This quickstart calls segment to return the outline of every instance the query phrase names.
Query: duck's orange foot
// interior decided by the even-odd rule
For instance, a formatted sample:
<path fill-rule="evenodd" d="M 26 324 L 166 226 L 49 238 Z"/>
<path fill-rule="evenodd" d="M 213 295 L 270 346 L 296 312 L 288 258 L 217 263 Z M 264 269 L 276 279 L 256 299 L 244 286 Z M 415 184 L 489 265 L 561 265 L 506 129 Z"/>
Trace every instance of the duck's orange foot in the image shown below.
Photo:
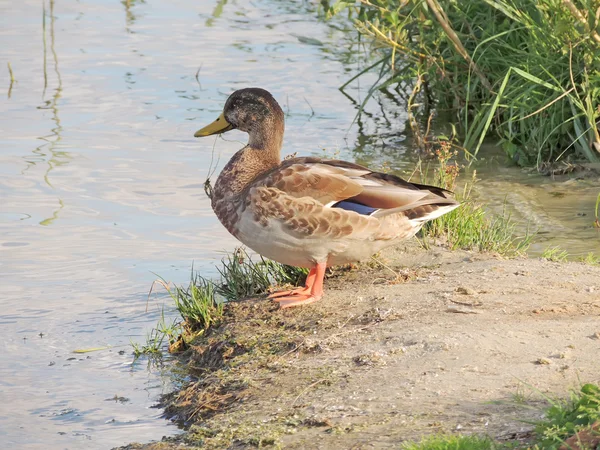
<path fill-rule="evenodd" d="M 270 298 L 279 303 L 281 308 L 286 308 L 309 304 L 317 301 L 321 299 L 323 294 L 323 279 L 325 273 L 326 263 L 319 263 L 313 268 L 312 268 L 307 276 L 305 287 L 293 289 L 288 291 L 279 292 L 269 295 Z"/>
<path fill-rule="evenodd" d="M 274 301 L 279 303 L 281 308 L 287 308 L 299 306 L 308 304 L 313 303 L 321 299 L 322 295 L 309 295 L 311 294 L 303 295 L 297 294 L 293 295 L 275 298 Z"/>
<path fill-rule="evenodd" d="M 307 287 L 302 287 L 300 288 L 296 288 L 291 290 L 275 292 L 275 293 L 269 295 L 268 298 L 273 299 L 277 299 L 281 297 L 284 297 L 300 295 L 305 296 L 310 295 L 311 288 Z"/>

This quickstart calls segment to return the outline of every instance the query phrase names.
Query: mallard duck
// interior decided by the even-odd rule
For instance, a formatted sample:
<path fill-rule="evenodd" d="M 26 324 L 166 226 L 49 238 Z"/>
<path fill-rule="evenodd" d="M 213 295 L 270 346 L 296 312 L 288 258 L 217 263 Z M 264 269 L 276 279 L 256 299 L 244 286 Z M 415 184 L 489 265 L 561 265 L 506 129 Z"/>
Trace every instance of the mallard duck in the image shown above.
<path fill-rule="evenodd" d="M 323 283 L 326 267 L 362 260 L 397 242 L 414 236 L 425 223 L 455 209 L 459 204 L 446 190 L 436 187 L 411 183 L 391 174 L 376 172 L 355 163 L 311 157 L 300 157 L 280 160 L 284 131 L 284 112 L 269 91 L 258 88 L 245 88 L 233 92 L 225 103 L 223 111 L 215 121 L 196 132 L 194 137 L 213 136 L 236 128 L 249 134 L 248 144 L 236 153 L 223 168 L 212 190 L 211 203 L 216 216 L 229 232 L 249 248 L 268 258 L 284 264 L 310 269 L 305 286 L 269 295 L 283 308 L 309 304 L 323 297 Z"/>

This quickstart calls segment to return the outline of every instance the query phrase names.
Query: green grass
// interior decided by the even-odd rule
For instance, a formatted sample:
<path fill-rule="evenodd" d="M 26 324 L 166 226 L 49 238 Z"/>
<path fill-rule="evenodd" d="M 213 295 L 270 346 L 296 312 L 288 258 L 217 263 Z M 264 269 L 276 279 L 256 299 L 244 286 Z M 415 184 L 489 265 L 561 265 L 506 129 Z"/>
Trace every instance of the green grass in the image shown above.
<path fill-rule="evenodd" d="M 202 332 L 217 324 L 221 321 L 223 314 L 223 303 L 218 301 L 215 295 L 216 288 L 213 283 L 198 274 L 194 274 L 192 269 L 191 281 L 186 289 L 178 286 L 168 289 L 168 292 L 175 304 L 175 306 L 183 320 L 183 325 L 186 331 L 193 333 Z"/>
<path fill-rule="evenodd" d="M 531 390 L 527 390 L 521 383 L 517 387 L 516 392 L 511 395 L 512 402 L 516 405 L 526 405 L 529 400 L 531 400 L 533 394 Z"/>
<path fill-rule="evenodd" d="M 524 236 L 517 236 L 516 225 L 511 219 L 510 215 L 505 211 L 500 215 L 494 216 L 484 209 L 482 205 L 471 199 L 466 188 L 462 195 L 458 195 L 457 199 L 462 202 L 462 206 L 424 226 L 422 233 L 424 240 L 430 237 L 437 238 L 443 237 L 450 250 L 464 249 L 495 253 L 505 256 L 519 256 L 525 254 L 531 243 L 532 235 L 526 232 Z"/>
<path fill-rule="evenodd" d="M 159 333 L 158 328 L 154 328 L 147 334 L 145 344 L 141 344 L 131 341 L 131 345 L 133 349 L 134 356 L 136 359 L 144 355 L 149 357 L 154 356 L 162 356 L 164 350 L 163 345 L 166 335 Z"/>
<path fill-rule="evenodd" d="M 488 450 L 504 448 L 487 437 L 482 437 L 475 435 L 433 435 L 417 443 L 404 443 L 401 448 L 404 450 Z"/>
<path fill-rule="evenodd" d="M 156 282 L 164 288 L 172 300 L 180 318 L 167 326 L 163 313 L 157 325 L 147 335 L 145 344 L 131 343 L 136 358 L 142 355 L 153 356 L 162 354 L 167 347 L 170 352 L 178 352 L 186 349 L 197 336 L 220 324 L 223 318 L 225 302 L 236 301 L 265 294 L 276 287 L 289 284 L 300 285 L 304 283 L 308 270 L 284 265 L 261 257 L 251 258 L 244 248 L 236 248 L 234 252 L 225 256 L 217 268 L 221 280 L 213 282 L 192 271 L 190 282 L 187 286 L 172 286 L 160 277 Z"/>
<path fill-rule="evenodd" d="M 528 229 L 523 236 L 518 236 L 516 224 L 505 209 L 501 215 L 494 215 L 485 210 L 482 204 L 473 199 L 473 191 L 477 181 L 475 170 L 470 180 L 464 183 L 463 189 L 455 194 L 456 199 L 461 202 L 461 206 L 433 221 L 426 223 L 420 234 L 425 247 L 429 248 L 429 239 L 442 239 L 447 246 L 452 250 L 462 249 L 496 253 L 505 256 L 517 256 L 525 254 L 531 243 L 533 236 Z M 420 182 L 435 185 L 452 191 L 456 189 L 457 181 L 461 169 L 457 163 L 452 161 L 457 152 L 452 149 L 450 142 L 438 139 L 439 148 L 436 153 L 439 164 L 431 176 L 427 170 L 421 172 Z"/>
<path fill-rule="evenodd" d="M 371 41 L 371 48 L 365 54 L 365 69 L 351 80 L 369 71 L 378 73 L 377 80 L 363 100 L 361 109 L 376 91 L 399 87 L 411 97 L 417 96 L 422 120 L 427 122 L 432 106 L 439 112 L 449 113 L 462 132 L 465 150 L 476 157 L 486 135 L 494 133 L 508 156 L 519 165 L 528 166 L 560 161 L 569 155 L 593 162 L 600 161 L 600 134 L 596 126 L 600 113 L 596 107 L 600 102 L 600 74 L 597 65 L 600 43 L 600 16 L 596 14 L 597 2 L 546 0 L 478 0 L 466 2 L 447 0 L 412 0 L 328 1 L 322 3 L 328 16 L 349 9 L 360 34 Z"/>
<path fill-rule="evenodd" d="M 557 246 L 552 246 L 554 247 L 549 247 L 544 250 L 541 256 L 542 259 L 544 259 L 555 262 L 566 262 L 568 257 L 568 253 Z"/>
<path fill-rule="evenodd" d="M 546 411 L 544 420 L 537 423 L 535 429 L 537 436 L 538 448 L 548 450 L 558 449 L 563 443 L 567 439 L 579 431 L 591 425 L 600 420 L 600 386 L 592 384 L 586 384 L 581 387 L 580 392 L 572 392 L 569 399 L 563 401 L 555 400 L 550 400 L 552 406 Z"/>
<path fill-rule="evenodd" d="M 595 255 L 593 252 L 590 252 L 584 256 L 579 257 L 578 261 L 588 265 L 595 266 L 599 266 L 600 264 L 600 256 Z"/>
<path fill-rule="evenodd" d="M 600 193 L 599 193 L 596 201 L 595 208 L 595 218 L 594 225 L 596 228 L 600 228 L 600 218 L 599 214 L 600 206 Z"/>
<path fill-rule="evenodd" d="M 585 429 L 600 420 L 600 387 L 593 384 L 584 384 L 578 392 L 572 392 L 567 400 L 558 400 L 545 397 L 552 405 L 544 412 L 544 419 L 533 424 L 535 427 L 533 441 L 525 445 L 521 442 L 497 442 L 486 436 L 450 434 L 444 435 L 432 435 L 419 442 L 404 443 L 402 447 L 405 450 L 493 450 L 517 448 L 527 448 L 533 450 L 557 450 L 569 438 L 581 430 Z"/>
<path fill-rule="evenodd" d="M 592 252 L 590 252 L 585 255 L 574 258 L 571 258 L 567 251 L 564 250 L 558 246 L 551 246 L 544 249 L 540 258 L 555 262 L 561 262 L 574 261 L 583 263 L 587 265 L 594 266 L 600 266 L 600 257 Z"/>
<path fill-rule="evenodd" d="M 148 333 L 144 344 L 140 344 L 130 341 L 133 348 L 134 357 L 137 359 L 143 355 L 152 358 L 161 358 L 165 350 L 168 340 L 176 339 L 180 334 L 178 322 L 174 321 L 170 324 L 167 324 L 163 311 L 157 326 Z"/>
<path fill-rule="evenodd" d="M 187 287 L 172 286 L 163 279 L 159 279 L 155 282 L 163 286 L 172 300 L 179 314 L 179 319 L 175 319 L 171 324 L 167 324 L 164 315 L 164 309 L 158 324 L 147 334 L 145 344 L 131 343 L 134 353 L 134 357 L 137 358 L 143 355 L 151 357 L 161 356 L 165 351 L 174 352 L 185 350 L 194 337 L 219 324 L 223 317 L 223 303 L 218 300 L 215 295 L 215 287 L 212 282 L 195 273 L 192 268 L 191 280 Z"/>
<path fill-rule="evenodd" d="M 229 301 L 235 301 L 267 293 L 271 287 L 288 284 L 299 285 L 304 283 L 308 270 L 281 264 L 258 256 L 253 260 L 243 248 L 238 248 L 232 253 L 227 255 L 222 261 L 221 267 L 216 267 L 221 276 L 221 281 L 216 287 L 216 292 Z"/>

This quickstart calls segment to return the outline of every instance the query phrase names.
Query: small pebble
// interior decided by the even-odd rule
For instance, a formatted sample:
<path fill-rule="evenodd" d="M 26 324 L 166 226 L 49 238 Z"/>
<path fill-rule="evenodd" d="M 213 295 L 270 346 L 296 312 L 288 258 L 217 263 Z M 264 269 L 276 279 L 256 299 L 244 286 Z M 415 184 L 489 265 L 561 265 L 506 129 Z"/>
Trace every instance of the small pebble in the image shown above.
<path fill-rule="evenodd" d="M 463 286 L 456 288 L 455 292 L 459 294 L 468 295 L 475 295 L 478 293 L 473 289 L 468 287 L 464 287 Z"/>
<path fill-rule="evenodd" d="M 446 313 L 447 312 L 463 314 L 481 314 L 481 311 L 461 306 L 453 305 L 447 305 Z"/>

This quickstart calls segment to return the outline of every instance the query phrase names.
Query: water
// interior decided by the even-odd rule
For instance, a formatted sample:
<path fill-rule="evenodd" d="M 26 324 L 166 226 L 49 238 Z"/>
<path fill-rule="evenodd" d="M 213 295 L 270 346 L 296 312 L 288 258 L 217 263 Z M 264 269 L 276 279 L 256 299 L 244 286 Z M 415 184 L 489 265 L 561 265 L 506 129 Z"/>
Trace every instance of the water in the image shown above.
<path fill-rule="evenodd" d="M 4 347 L 0 355 L 0 439 L 6 448 L 107 448 L 133 441 L 147 441 L 178 432 L 176 427 L 159 418 L 161 411 L 151 408 L 160 394 L 172 389 L 172 379 L 142 362 L 133 363 L 130 341 L 143 342 L 165 306 L 167 315 L 173 315 L 164 297 L 153 297 L 147 305 L 147 294 L 156 274 L 180 284 L 188 280 L 191 264 L 208 276 L 214 275 L 214 262 L 237 244 L 216 221 L 202 188 L 213 154 L 219 169 L 240 146 L 246 136 L 236 130 L 222 139 L 193 139 L 193 132 L 217 117 L 229 92 L 248 85 L 268 88 L 281 103 L 286 115 L 285 153 L 337 156 L 376 166 L 387 165 L 400 172 L 411 170 L 415 159 L 405 129 L 406 113 L 386 95 L 376 96 L 367 106 L 367 114 L 352 126 L 357 104 L 372 78 L 367 77 L 349 88 L 350 99 L 336 89 L 360 67 L 347 47 L 354 34 L 343 21 L 326 24 L 315 22 L 311 2 L 183 0 L 167 2 L 45 1 L 0 2 L 0 86 L 7 92 L 0 102 L 0 332 Z M 486 173 L 479 194 L 500 209 L 505 198 L 520 220 L 535 219 L 550 243 L 566 244 L 573 252 L 600 251 L 599 235 L 590 226 L 597 187 L 592 183 L 577 182 L 560 186 L 503 166 L 482 164 L 479 170 Z M 6 63 L 10 61 L 16 81 L 10 90 Z M 73 350 L 111 346 L 103 350 L 79 354 Z"/>
<path fill-rule="evenodd" d="M 156 322 L 165 299 L 153 298 L 146 313 L 147 294 L 156 273 L 179 284 L 188 280 L 191 265 L 211 276 L 214 263 L 236 243 L 216 221 L 202 188 L 216 140 L 194 140 L 193 132 L 216 118 L 228 93 L 241 86 L 266 86 L 280 99 L 287 114 L 287 149 L 305 154 L 316 149 L 341 147 L 354 114 L 345 97 L 335 89 L 344 77 L 344 67 L 330 51 L 345 40 L 344 32 L 315 21 L 303 2 L 239 1 L 112 2 L 96 0 L 83 2 L 71 1 L 0 2 L 0 84 L 4 91 L 0 105 L 2 145 L 0 155 L 0 336 L 4 345 L 0 358 L 0 439 L 6 448 L 107 448 L 134 440 L 146 441 L 177 432 L 176 427 L 159 418 L 161 411 L 151 408 L 160 394 L 171 390 L 171 381 L 154 368 L 148 371 L 144 362 L 133 364 L 130 341 L 141 342 Z M 216 143 L 220 166 L 239 146 L 244 134 L 236 131 Z M 72 351 L 106 346 L 110 349 L 81 354 Z M 8 96 L 10 61 L 16 80 Z"/>
<path fill-rule="evenodd" d="M 485 149 L 489 160 L 478 163 L 478 196 L 493 210 L 500 214 L 504 208 L 519 225 L 522 232 L 528 227 L 537 233 L 528 253 L 532 257 L 541 255 L 547 248 L 557 246 L 567 251 L 571 260 L 586 256 L 590 252 L 600 257 L 600 230 L 594 226 L 596 200 L 600 192 L 600 178 L 598 174 L 582 172 L 573 174 L 552 177 L 539 175 L 530 171 L 499 165 L 493 156 L 498 154 L 497 150 Z"/>

